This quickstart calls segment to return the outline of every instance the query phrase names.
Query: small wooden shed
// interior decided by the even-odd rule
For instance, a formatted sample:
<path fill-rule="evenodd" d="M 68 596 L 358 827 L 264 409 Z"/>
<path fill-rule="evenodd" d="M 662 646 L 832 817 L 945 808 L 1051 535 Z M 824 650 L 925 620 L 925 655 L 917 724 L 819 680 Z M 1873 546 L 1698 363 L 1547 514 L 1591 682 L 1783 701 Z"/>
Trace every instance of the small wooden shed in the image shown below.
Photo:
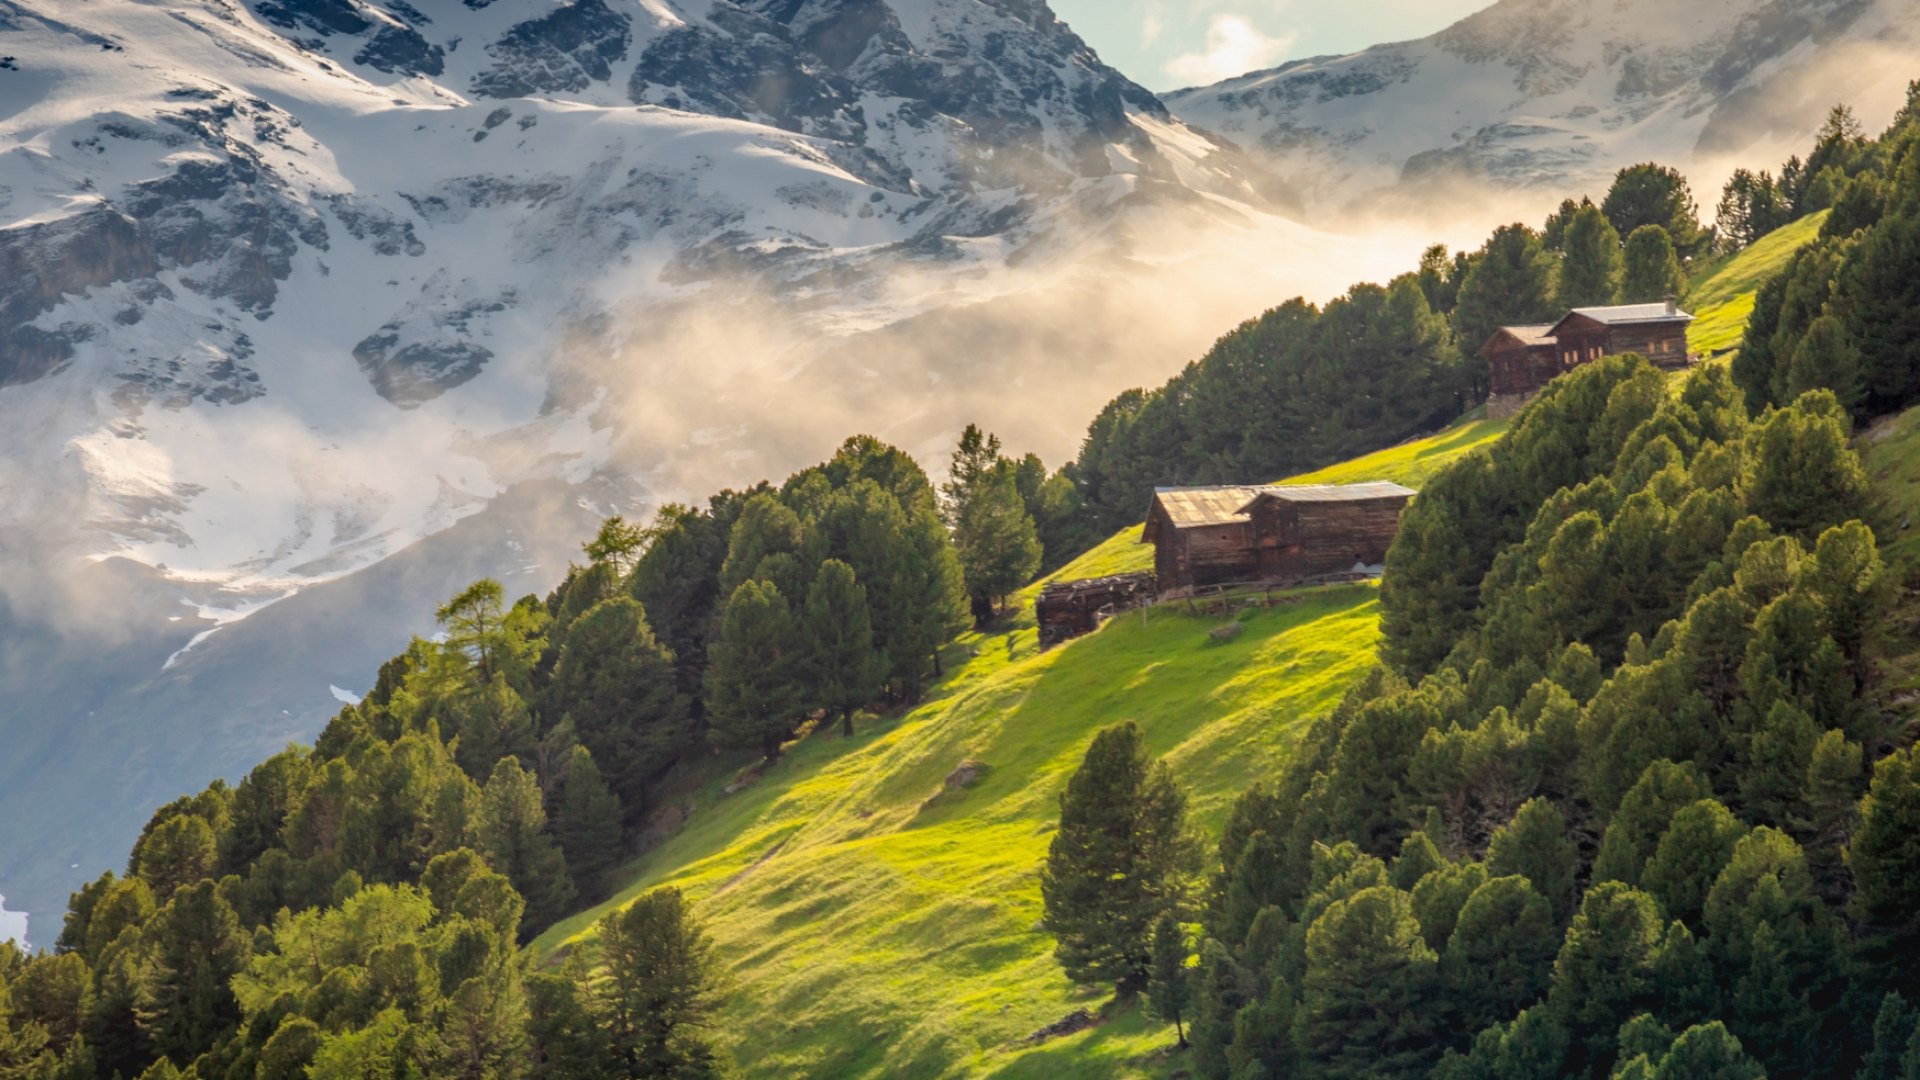
<path fill-rule="evenodd" d="M 1279 485 L 1157 489 L 1141 541 L 1154 544 L 1157 587 L 1162 596 L 1190 595 L 1194 590 L 1220 585 L 1288 582 L 1380 566 L 1397 530 L 1400 514 L 1415 492 L 1398 484 L 1383 481 L 1344 485 Z"/>
<path fill-rule="evenodd" d="M 1036 604 L 1039 639 L 1042 645 L 1051 645 L 1097 629 L 1102 617 L 1141 606 L 1151 600 L 1155 592 L 1155 579 L 1153 573 L 1139 572 L 1091 579 L 1052 582 L 1042 590 Z"/>
<path fill-rule="evenodd" d="M 1674 301 L 1658 303 L 1574 309 L 1548 331 L 1556 342 L 1562 367 L 1566 369 L 1606 356 L 1628 353 L 1641 353 L 1658 367 L 1682 368 L 1691 361 L 1687 339 L 1688 328 L 1695 316 L 1680 309 Z"/>

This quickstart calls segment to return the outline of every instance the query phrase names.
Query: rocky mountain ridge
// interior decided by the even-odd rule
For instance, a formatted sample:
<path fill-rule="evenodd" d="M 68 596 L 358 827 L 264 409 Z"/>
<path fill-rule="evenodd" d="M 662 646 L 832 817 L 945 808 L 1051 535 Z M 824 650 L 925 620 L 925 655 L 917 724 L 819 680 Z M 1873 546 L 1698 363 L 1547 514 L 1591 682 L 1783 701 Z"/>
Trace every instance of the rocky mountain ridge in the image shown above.
<path fill-rule="evenodd" d="M 1351 55 L 1313 58 L 1164 96 L 1176 115 L 1240 142 L 1323 212 L 1366 209 L 1449 211 L 1515 189 L 1556 192 L 1602 189 L 1609 173 L 1627 161 L 1657 160 L 1690 170 L 1704 198 L 1734 165 L 1764 167 L 1800 150 L 1829 107 L 1843 102 L 1883 121 L 1902 100 L 1920 37 L 1920 5 L 1911 0 L 1504 0 L 1423 40 L 1377 46 Z"/>

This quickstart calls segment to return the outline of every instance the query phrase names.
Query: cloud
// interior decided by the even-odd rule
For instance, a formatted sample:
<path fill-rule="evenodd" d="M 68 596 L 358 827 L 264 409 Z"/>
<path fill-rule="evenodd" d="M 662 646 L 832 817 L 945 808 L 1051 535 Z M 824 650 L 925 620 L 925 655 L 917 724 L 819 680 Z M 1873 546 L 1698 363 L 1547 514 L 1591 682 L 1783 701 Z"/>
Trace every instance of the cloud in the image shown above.
<path fill-rule="evenodd" d="M 1165 65 L 1166 73 L 1187 85 L 1206 85 L 1262 68 L 1273 66 L 1285 57 L 1296 41 L 1295 35 L 1268 36 L 1243 15 L 1221 14 L 1213 17 L 1209 25 L 1203 50 L 1178 56 Z"/>

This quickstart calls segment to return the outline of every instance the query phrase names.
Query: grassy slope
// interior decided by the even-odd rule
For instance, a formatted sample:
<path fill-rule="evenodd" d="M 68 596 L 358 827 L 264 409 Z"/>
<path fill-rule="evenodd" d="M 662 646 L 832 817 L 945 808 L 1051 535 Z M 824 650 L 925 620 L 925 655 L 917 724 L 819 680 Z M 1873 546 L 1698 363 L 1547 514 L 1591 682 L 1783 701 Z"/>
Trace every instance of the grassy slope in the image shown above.
<path fill-rule="evenodd" d="M 1153 1076 L 1169 1035 L 1134 1011 L 1093 1030 L 1020 1050 L 1006 1045 L 1079 1007 L 1098 1008 L 1102 996 L 1073 988 L 1062 976 L 1041 930 L 1037 875 L 1057 812 L 1057 796 L 1095 730 L 1126 718 L 1140 722 L 1154 752 L 1167 755 L 1190 793 L 1195 822 L 1212 836 L 1236 794 L 1283 763 L 1302 724 L 1327 709 L 1372 662 L 1378 608 L 1372 586 L 1349 586 L 1302 595 L 1299 603 L 1243 613 L 1240 637 L 1217 643 L 1207 633 L 1222 620 L 1194 616 L 1177 607 L 1123 617 L 1088 638 L 1039 653 L 1029 608 L 999 632 L 969 636 L 950 651 L 951 672 L 928 702 L 900 719 L 869 721 L 852 741 L 824 732 L 801 739 L 767 775 L 730 795 L 719 780 L 693 796 L 696 811 L 686 830 L 629 867 L 629 884 L 614 901 L 557 925 L 535 943 L 544 953 L 591 942 L 593 920 L 649 887 L 676 883 L 697 897 L 734 979 L 726 1025 L 750 1075 L 1085 1077 Z M 1296 480 L 1389 478 L 1415 485 L 1448 458 L 1498 436 L 1504 424 L 1479 421 Z M 1060 572 L 1061 578 L 1092 576 L 1151 564 L 1135 530 L 1124 531 Z M 968 759 L 986 764 L 986 774 L 971 788 L 945 790 L 943 778 Z"/>
<path fill-rule="evenodd" d="M 1691 350 L 1706 355 L 1738 346 L 1755 305 L 1755 296 L 1761 284 L 1782 269 L 1789 258 L 1802 247 L 1816 239 L 1830 211 L 1821 211 L 1778 229 L 1737 254 L 1708 266 L 1695 280 L 1688 301 L 1697 318 L 1688 331 Z"/>

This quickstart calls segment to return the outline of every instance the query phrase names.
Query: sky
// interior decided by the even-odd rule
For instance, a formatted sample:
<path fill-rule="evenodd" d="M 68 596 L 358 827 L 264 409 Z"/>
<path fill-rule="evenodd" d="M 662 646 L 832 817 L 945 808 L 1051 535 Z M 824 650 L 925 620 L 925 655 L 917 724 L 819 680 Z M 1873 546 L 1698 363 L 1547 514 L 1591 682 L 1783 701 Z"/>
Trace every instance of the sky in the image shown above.
<path fill-rule="evenodd" d="M 1493 0 L 1051 0 L 1051 6 L 1110 64 L 1148 88 L 1159 91 L 1206 84 L 1304 57 L 1356 51 L 1371 45 L 1426 36 L 1489 4 Z"/>

